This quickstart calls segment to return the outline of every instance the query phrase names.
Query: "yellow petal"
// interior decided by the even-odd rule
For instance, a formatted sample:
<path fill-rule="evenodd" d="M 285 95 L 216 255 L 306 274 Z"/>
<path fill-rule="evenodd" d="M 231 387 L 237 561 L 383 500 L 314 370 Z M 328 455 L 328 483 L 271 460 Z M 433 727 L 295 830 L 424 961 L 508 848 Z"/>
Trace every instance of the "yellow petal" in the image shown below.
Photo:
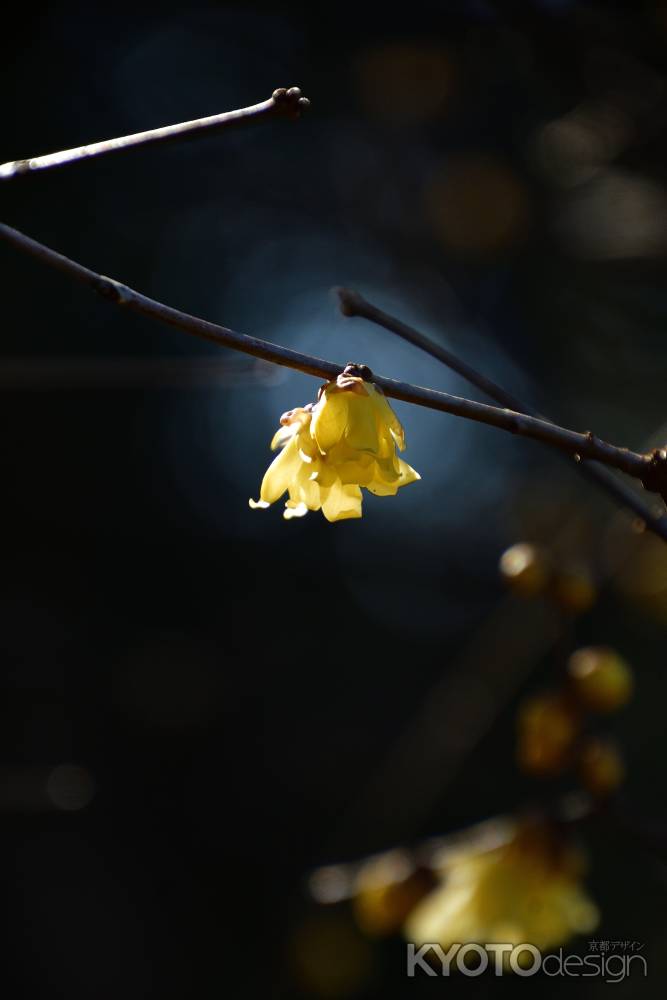
<path fill-rule="evenodd" d="M 260 497 L 262 501 L 271 504 L 281 497 L 288 488 L 291 481 L 295 478 L 300 464 L 297 437 L 292 437 L 286 446 L 277 456 L 266 471 L 261 484 Z"/>
<path fill-rule="evenodd" d="M 375 473 L 367 488 L 376 495 L 382 496 L 395 495 L 399 488 L 421 479 L 420 474 L 400 458 L 395 466 L 383 461 L 375 462 Z"/>
<path fill-rule="evenodd" d="M 398 481 L 391 483 L 385 481 L 381 479 L 374 478 L 367 484 L 366 488 L 375 495 L 380 496 L 392 496 L 396 495 L 400 484 Z"/>
<path fill-rule="evenodd" d="M 375 465 L 373 455 L 366 452 L 361 452 L 354 449 L 345 442 L 341 442 L 330 451 L 326 458 L 326 465 L 335 470 L 343 485 L 350 484 L 366 485 L 373 478 Z"/>
<path fill-rule="evenodd" d="M 392 454 L 387 458 L 378 459 L 375 463 L 375 473 L 374 477 L 388 484 L 396 483 L 400 479 L 401 475 L 399 460 L 392 445 Z"/>
<path fill-rule="evenodd" d="M 378 423 L 376 410 L 369 396 L 350 393 L 348 397 L 348 422 L 345 434 L 345 441 L 351 448 L 376 454 L 379 448 Z"/>
<path fill-rule="evenodd" d="M 321 492 L 319 483 L 311 478 L 310 466 L 302 465 L 299 470 L 295 479 L 290 485 L 289 489 L 290 499 L 298 503 L 303 503 L 311 510 L 318 510 L 321 506 Z"/>
<path fill-rule="evenodd" d="M 403 428 L 382 390 L 371 383 L 367 383 L 370 398 L 375 409 L 379 420 L 386 426 L 395 442 L 401 451 L 405 449 L 405 437 Z"/>
<path fill-rule="evenodd" d="M 325 389 L 318 403 L 314 408 L 310 429 L 321 453 L 325 454 L 340 441 L 345 432 L 348 418 L 348 393 L 343 391 L 331 392 Z"/>
<path fill-rule="evenodd" d="M 294 435 L 302 433 L 304 429 L 308 427 L 311 419 L 311 415 L 309 411 L 302 407 L 298 407 L 282 415 L 281 421 L 281 427 L 277 430 L 272 439 L 270 447 L 273 451 L 285 446 Z"/>
<path fill-rule="evenodd" d="M 324 458 L 319 458 L 316 464 L 314 471 L 310 473 L 310 478 L 322 488 L 330 488 L 339 478 L 337 470 L 335 465 Z"/>
<path fill-rule="evenodd" d="M 401 487 L 410 483 L 421 480 L 421 475 L 407 463 L 401 459 L 399 459 L 399 466 L 401 477 L 399 484 Z"/>
<path fill-rule="evenodd" d="M 326 519 L 331 522 L 344 519 L 361 517 L 361 492 L 358 486 L 350 485 L 343 485 L 338 481 L 327 491 L 323 491 L 322 511 Z"/>
<path fill-rule="evenodd" d="M 299 503 L 294 506 L 286 505 L 283 516 L 286 520 L 303 517 L 308 513 L 308 507 L 303 503 Z"/>
<path fill-rule="evenodd" d="M 298 429 L 294 424 L 290 426 L 281 426 L 276 432 L 271 441 L 270 448 L 273 452 L 285 446 Z"/>

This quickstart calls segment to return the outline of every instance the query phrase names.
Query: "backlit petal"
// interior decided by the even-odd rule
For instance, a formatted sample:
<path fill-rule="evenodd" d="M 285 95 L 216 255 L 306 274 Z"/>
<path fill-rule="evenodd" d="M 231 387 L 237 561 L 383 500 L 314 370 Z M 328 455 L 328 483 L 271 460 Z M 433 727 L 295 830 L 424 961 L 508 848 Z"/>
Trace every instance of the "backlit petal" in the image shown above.
<path fill-rule="evenodd" d="M 371 391 L 370 397 L 379 418 L 389 431 L 400 450 L 405 449 L 405 437 L 403 428 L 382 390 L 371 383 L 370 386 Z"/>
<path fill-rule="evenodd" d="M 281 497 L 289 487 L 290 482 L 296 474 L 299 466 L 298 445 L 297 438 L 293 437 L 273 461 L 267 470 L 262 481 L 260 496 L 261 500 L 271 504 Z"/>
<path fill-rule="evenodd" d="M 308 513 L 308 508 L 304 503 L 300 503 L 293 507 L 286 506 L 282 516 L 287 520 L 303 517 Z"/>
<path fill-rule="evenodd" d="M 320 452 L 325 454 L 340 441 L 346 430 L 348 418 L 348 395 L 345 391 L 329 392 L 325 390 L 320 400 L 314 409 L 311 425 L 311 433 L 318 445 Z"/>
<path fill-rule="evenodd" d="M 327 520 L 331 522 L 344 519 L 361 517 L 361 492 L 358 486 L 350 485 L 342 485 L 339 480 L 328 490 L 322 504 L 322 511 Z"/>

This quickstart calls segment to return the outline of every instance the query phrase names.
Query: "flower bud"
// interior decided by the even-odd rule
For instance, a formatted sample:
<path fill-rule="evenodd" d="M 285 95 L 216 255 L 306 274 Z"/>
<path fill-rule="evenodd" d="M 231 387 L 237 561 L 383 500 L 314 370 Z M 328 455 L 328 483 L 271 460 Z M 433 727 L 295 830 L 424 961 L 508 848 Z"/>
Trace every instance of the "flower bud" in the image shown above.
<path fill-rule="evenodd" d="M 538 547 L 527 543 L 518 543 L 507 549 L 501 557 L 499 567 L 501 575 L 505 583 L 511 590 L 524 597 L 532 597 L 544 591 L 549 581 L 550 573 L 549 561 L 544 551 Z"/>
<path fill-rule="evenodd" d="M 584 788 L 597 798 L 602 798 L 607 796 L 618 788 L 625 778 L 625 766 L 621 755 L 617 747 L 611 742 L 598 739 L 589 739 L 582 748 L 578 764 L 578 770 L 580 781 Z"/>
<path fill-rule="evenodd" d="M 518 765 L 525 772 L 536 775 L 544 776 L 557 774 L 569 764 L 573 747 L 579 730 L 579 719 L 576 711 L 566 698 L 557 693 L 545 693 L 528 698 L 519 709 L 517 724 L 518 735 L 517 754 Z"/>
<path fill-rule="evenodd" d="M 613 712 L 628 702 L 633 691 L 633 678 L 631 670 L 627 663 L 612 649 L 604 647 L 584 647 L 573 653 L 569 660 L 568 671 L 572 690 L 578 702 L 587 709 L 602 713 Z"/>

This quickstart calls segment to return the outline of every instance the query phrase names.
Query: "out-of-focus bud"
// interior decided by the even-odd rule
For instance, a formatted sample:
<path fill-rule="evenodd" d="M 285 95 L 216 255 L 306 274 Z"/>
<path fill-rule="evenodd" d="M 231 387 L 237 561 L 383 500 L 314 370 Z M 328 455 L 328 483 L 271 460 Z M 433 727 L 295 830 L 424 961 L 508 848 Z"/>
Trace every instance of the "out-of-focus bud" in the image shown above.
<path fill-rule="evenodd" d="M 581 705 L 590 710 L 603 713 L 613 712 L 628 702 L 633 692 L 633 676 L 629 665 L 613 650 L 606 647 L 584 647 L 573 653 L 569 660 L 568 669 L 572 689 L 576 698 Z"/>
<path fill-rule="evenodd" d="M 432 872 L 422 868 L 416 868 L 409 856 L 401 850 L 393 850 L 382 855 L 368 859 L 358 871 L 354 884 L 353 910 L 358 924 L 363 931 L 374 936 L 391 935 L 399 929 L 408 915 L 423 896 L 433 888 L 436 880 Z"/>
<path fill-rule="evenodd" d="M 550 577 L 550 566 L 548 556 L 541 548 L 527 543 L 518 543 L 507 549 L 501 557 L 499 567 L 502 578 L 509 588 L 523 597 L 531 597 L 542 593 L 548 585 Z"/>
<path fill-rule="evenodd" d="M 578 765 L 578 771 L 581 782 L 585 789 L 598 798 L 606 797 L 618 788 L 625 778 L 625 766 L 621 755 L 616 745 L 608 741 L 597 739 L 590 739 L 582 747 Z"/>
<path fill-rule="evenodd" d="M 518 739 L 517 748 L 517 761 L 520 768 L 530 774 L 544 776 L 555 775 L 568 766 L 579 730 L 580 723 L 576 709 L 566 698 L 559 694 L 550 692 L 530 697 L 520 707 L 517 720 Z"/>
<path fill-rule="evenodd" d="M 569 566 L 563 570 L 559 570 L 555 575 L 551 583 L 551 592 L 555 601 L 566 611 L 575 614 L 582 614 L 589 610 L 597 600 L 597 590 L 593 578 L 585 566 Z"/>

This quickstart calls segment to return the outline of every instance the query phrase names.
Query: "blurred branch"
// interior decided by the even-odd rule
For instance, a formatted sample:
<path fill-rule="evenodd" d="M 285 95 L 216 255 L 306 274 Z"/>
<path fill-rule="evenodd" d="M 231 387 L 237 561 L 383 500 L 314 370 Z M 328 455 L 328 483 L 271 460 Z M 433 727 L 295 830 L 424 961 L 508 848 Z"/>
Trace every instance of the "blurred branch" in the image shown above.
<path fill-rule="evenodd" d="M 282 376 L 279 370 L 265 362 L 253 359 L 223 360 L 209 355 L 204 357 L 108 357 L 85 358 L 79 357 L 0 357 L 0 388 L 25 390 L 90 389 L 165 388 L 182 389 L 245 385 L 269 386 L 278 383 Z"/>
<path fill-rule="evenodd" d="M 389 397 L 483 423 L 554 446 L 581 458 L 594 458 L 641 480 L 646 487 L 667 496 L 667 449 L 657 449 L 647 454 L 641 454 L 617 447 L 596 437 L 592 432 L 580 433 L 561 427 L 543 419 L 379 376 L 371 376 L 373 380 Z M 342 370 L 343 366 L 239 333 L 182 312 L 150 298 L 111 278 L 98 274 L 4 224 L 0 224 L 0 237 L 13 246 L 69 275 L 120 306 L 159 320 L 205 340 L 328 380 L 335 379 Z"/>
<path fill-rule="evenodd" d="M 442 346 L 434 342 L 414 328 L 375 306 L 352 289 L 337 288 L 341 312 L 346 316 L 364 318 L 395 334 L 440 361 L 503 406 L 542 420 L 548 419 L 476 370 Z M 579 453 L 574 456 L 578 461 L 579 471 L 602 487 L 622 505 L 628 508 L 644 521 L 647 527 L 667 541 L 667 513 L 655 506 L 645 502 L 632 488 L 620 480 L 608 469 L 595 462 L 579 461 L 583 456 Z M 661 491 L 664 499 L 664 483 Z"/>
<path fill-rule="evenodd" d="M 535 666 L 559 641 L 561 621 L 555 609 L 545 601 L 533 602 L 527 615 L 525 600 L 508 595 L 474 631 L 468 644 L 447 667 L 446 672 L 426 688 L 423 698 L 404 730 L 395 739 L 388 754 L 333 829 L 327 848 L 330 855 L 342 855 L 354 849 L 361 829 L 369 828 L 386 842 L 411 840 L 423 825 L 448 786 L 462 773 L 464 764 L 510 702 Z M 396 789 L 400 789 L 400 808 L 396 807 Z"/>
<path fill-rule="evenodd" d="M 303 97 L 298 87 L 276 89 L 271 98 L 255 105 L 203 118 L 85 145 L 37 157 L 12 161 L 0 165 L 0 180 L 7 180 L 23 175 L 141 146 L 163 143 L 216 132 L 235 126 L 255 122 L 272 117 L 298 118 L 303 110 L 309 107 L 308 99 Z"/>

